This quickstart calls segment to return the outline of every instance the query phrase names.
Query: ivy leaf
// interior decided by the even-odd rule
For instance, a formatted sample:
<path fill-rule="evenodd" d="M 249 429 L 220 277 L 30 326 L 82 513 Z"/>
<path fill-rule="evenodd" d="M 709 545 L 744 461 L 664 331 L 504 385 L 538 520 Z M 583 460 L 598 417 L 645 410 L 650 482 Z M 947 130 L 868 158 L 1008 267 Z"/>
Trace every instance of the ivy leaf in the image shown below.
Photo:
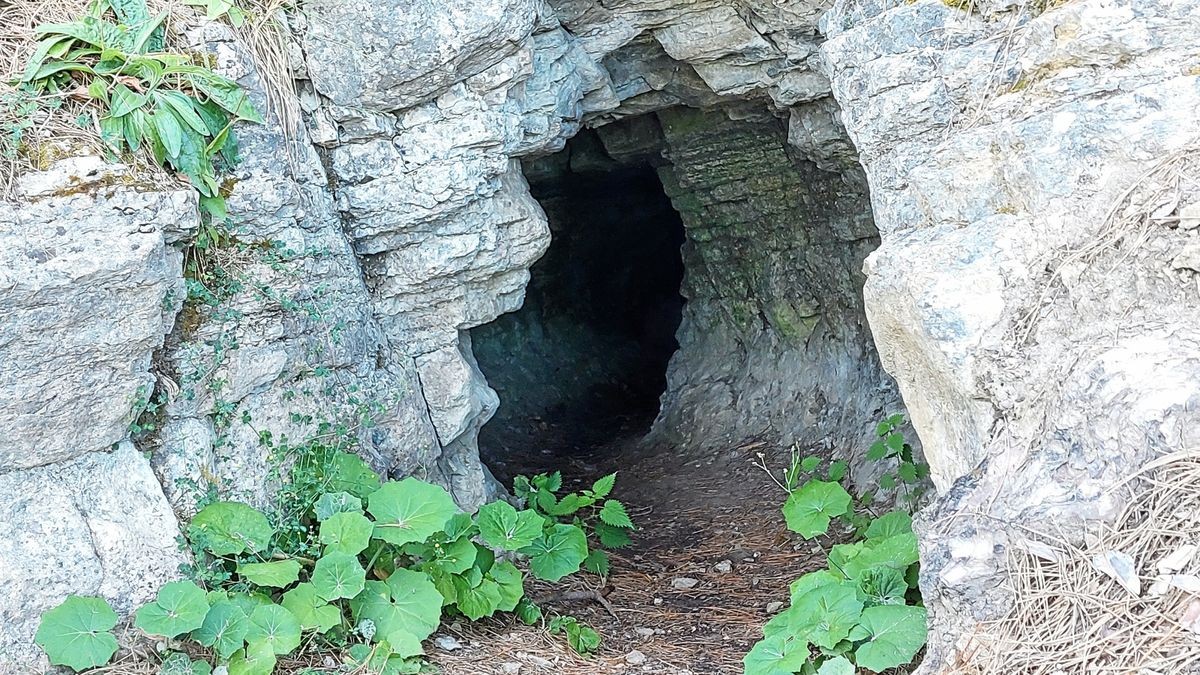
<path fill-rule="evenodd" d="M 545 519 L 532 510 L 518 511 L 505 501 L 496 501 L 480 507 L 477 517 L 481 537 L 489 545 L 505 551 L 515 551 L 530 545 L 540 535 L 545 523 Z"/>
<path fill-rule="evenodd" d="M 338 452 L 333 455 L 329 462 L 328 489 L 332 492 L 340 491 L 349 493 L 360 498 L 366 498 L 380 488 L 381 482 L 377 473 L 359 456 L 344 452 Z"/>
<path fill-rule="evenodd" d="M 69 596 L 64 602 L 43 614 L 34 641 L 46 652 L 51 664 L 66 666 L 76 671 L 104 665 L 111 659 L 118 646 L 116 639 L 110 631 L 118 621 L 118 616 L 104 599 L 94 597 Z"/>
<path fill-rule="evenodd" d="M 453 579 L 457 600 L 456 607 L 468 618 L 473 621 L 493 614 L 498 608 L 502 599 L 500 587 L 495 581 L 485 578 L 476 585 L 472 586 L 467 578 L 456 575 Z"/>
<path fill-rule="evenodd" d="M 874 519 L 866 530 L 865 535 L 867 539 L 884 539 L 896 535 L 913 533 L 911 515 L 902 510 L 894 510 Z"/>
<path fill-rule="evenodd" d="M 624 505 L 620 502 L 616 500 L 606 500 L 603 506 L 599 513 L 599 517 L 602 522 L 614 527 L 628 529 L 634 529 L 634 525 L 629 516 Z"/>
<path fill-rule="evenodd" d="M 867 640 L 855 651 L 855 661 L 860 666 L 879 672 L 910 662 L 927 640 L 926 611 L 923 607 L 883 605 L 866 609 L 863 613 L 859 624 L 850 635 L 850 639 L 856 642 Z"/>
<path fill-rule="evenodd" d="M 270 646 L 273 653 L 277 655 L 288 654 L 299 646 L 301 638 L 301 625 L 297 617 L 285 608 L 274 604 L 257 607 L 249 618 L 249 624 L 245 638 L 248 644 L 264 643 Z"/>
<path fill-rule="evenodd" d="M 135 625 L 146 633 L 173 638 L 201 627 L 209 609 L 206 592 L 191 581 L 178 581 L 165 584 L 159 591 L 155 601 L 144 606 L 137 611 Z"/>
<path fill-rule="evenodd" d="M 809 654 L 807 643 L 803 640 L 787 634 L 778 634 L 758 642 L 743 659 L 744 675 L 790 675 L 801 670 L 808 658 Z"/>
<path fill-rule="evenodd" d="M 343 598 L 353 598 L 363 590 L 365 581 L 365 571 L 355 555 L 337 551 L 324 554 L 317 562 L 310 578 L 318 596 L 327 601 L 331 601 Z"/>
<path fill-rule="evenodd" d="M 803 623 L 792 626 L 808 640 L 820 647 L 831 649 L 839 642 L 847 637 L 858 622 L 863 612 L 864 603 L 858 598 L 857 589 L 853 584 L 838 582 L 819 586 L 799 597 L 793 605 L 795 615 L 803 618 Z"/>
<path fill-rule="evenodd" d="M 602 499 L 608 496 L 614 487 L 617 474 L 618 473 L 614 472 L 595 481 L 592 487 L 592 493 L 595 499 Z"/>
<path fill-rule="evenodd" d="M 530 556 L 530 570 L 537 577 L 544 580 L 555 582 L 570 574 L 577 572 L 589 553 L 585 534 L 579 527 L 565 524 L 555 524 L 528 547 L 521 549 L 522 553 Z"/>
<path fill-rule="evenodd" d="M 259 586 L 279 588 L 287 587 L 298 580 L 301 566 L 296 560 L 285 560 L 260 563 L 239 563 L 236 569 L 237 573 L 245 579 Z"/>
<path fill-rule="evenodd" d="M 502 561 L 495 564 L 488 573 L 488 577 L 498 584 L 500 592 L 500 601 L 497 608 L 502 611 L 513 611 L 518 605 L 524 596 L 524 577 L 521 571 L 512 563 L 508 561 Z"/>
<path fill-rule="evenodd" d="M 374 527 L 373 523 L 359 512 L 342 512 L 333 514 L 321 523 L 319 533 L 319 539 L 326 547 L 326 552 L 335 551 L 356 555 L 366 549 L 369 543 Z"/>
<path fill-rule="evenodd" d="M 330 604 L 318 595 L 314 585 L 308 582 L 299 584 L 291 590 L 283 594 L 281 601 L 282 606 L 290 611 L 300 622 L 302 630 L 315 630 L 319 633 L 324 633 L 340 623 L 341 619 L 341 612 L 337 607 Z"/>
<path fill-rule="evenodd" d="M 323 494 L 317 501 L 314 508 L 315 515 L 319 521 L 323 521 L 338 513 L 362 513 L 362 501 L 357 497 L 347 492 L 332 492 Z"/>
<path fill-rule="evenodd" d="M 401 568 L 394 571 L 386 582 L 372 581 L 366 583 L 364 591 L 350 601 L 352 611 L 357 621 L 368 619 L 375 623 L 377 635 L 390 635 L 398 631 L 405 631 L 423 640 L 433 633 L 440 623 L 443 598 L 426 573 Z"/>
<path fill-rule="evenodd" d="M 272 675 L 276 664 L 276 656 L 270 643 L 260 641 L 249 644 L 244 650 L 240 650 L 232 656 L 228 665 L 228 675 Z"/>
<path fill-rule="evenodd" d="M 274 533 L 265 515 L 248 505 L 237 502 L 214 502 L 198 512 L 189 525 L 188 534 L 190 540 L 217 556 L 234 555 L 250 552 L 259 553 L 265 549 Z"/>
<path fill-rule="evenodd" d="M 630 530 L 624 528 L 614 527 L 602 522 L 596 522 L 593 526 L 594 531 L 600 541 L 602 546 L 609 549 L 617 549 L 629 546 L 632 542 L 630 535 Z"/>
<path fill-rule="evenodd" d="M 397 482 L 389 482 L 370 495 L 368 502 L 368 510 L 376 519 L 374 537 L 396 545 L 423 541 L 440 530 L 458 510 L 452 498 L 443 488 L 410 477 Z"/>
<path fill-rule="evenodd" d="M 588 571 L 601 576 L 607 576 L 611 569 L 610 561 L 606 552 L 600 549 L 596 549 L 589 552 L 583 563 L 583 567 Z"/>
<path fill-rule="evenodd" d="M 236 651 L 242 647 L 249 625 L 246 613 L 234 603 L 228 600 L 220 600 L 213 603 L 205 617 L 202 625 L 191 633 L 191 637 L 201 645 L 212 648 L 222 659 L 227 659 Z"/>
<path fill-rule="evenodd" d="M 856 670 L 853 664 L 843 656 L 839 656 L 825 660 L 816 672 L 816 675 L 855 675 Z"/>
<path fill-rule="evenodd" d="M 807 539 L 811 539 L 826 532 L 832 519 L 845 513 L 851 502 L 851 495 L 838 483 L 815 480 L 811 480 L 790 495 L 784 505 L 783 512 L 788 528 Z"/>

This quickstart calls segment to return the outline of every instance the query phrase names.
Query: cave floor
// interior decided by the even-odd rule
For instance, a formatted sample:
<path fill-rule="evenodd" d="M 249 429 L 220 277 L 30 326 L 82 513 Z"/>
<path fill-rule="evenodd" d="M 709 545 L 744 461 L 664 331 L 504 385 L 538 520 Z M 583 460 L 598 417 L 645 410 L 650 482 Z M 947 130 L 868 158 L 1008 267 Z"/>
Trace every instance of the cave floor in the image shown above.
<path fill-rule="evenodd" d="M 780 510 L 785 493 L 754 463 L 759 452 L 773 469 L 786 463 L 788 450 L 753 442 L 710 456 L 710 461 L 683 461 L 673 448 L 648 450 L 628 441 L 596 450 L 562 467 L 566 487 L 582 486 L 612 470 L 620 470 L 614 497 L 626 502 L 639 529 L 630 548 L 612 553 L 612 574 L 604 581 L 589 573 L 560 584 L 535 583 L 528 592 L 549 613 L 573 615 L 595 628 L 604 639 L 596 655 L 585 659 L 572 653 L 561 636 L 552 636 L 540 626 L 527 627 L 506 619 L 445 626 L 435 641 L 430 647 L 431 660 L 448 675 L 557 673 L 566 674 L 638 673 L 735 675 L 742 672 L 741 658 L 760 637 L 771 602 L 788 603 L 788 584 L 803 573 L 824 567 L 824 551 L 814 542 L 792 548 L 797 539 L 787 532 Z M 612 612 L 595 600 L 565 600 L 564 595 L 583 595 L 593 591 L 603 596 Z M 677 588 L 683 578 L 699 582 L 689 589 Z M 518 473 L 531 467 L 509 466 Z"/>

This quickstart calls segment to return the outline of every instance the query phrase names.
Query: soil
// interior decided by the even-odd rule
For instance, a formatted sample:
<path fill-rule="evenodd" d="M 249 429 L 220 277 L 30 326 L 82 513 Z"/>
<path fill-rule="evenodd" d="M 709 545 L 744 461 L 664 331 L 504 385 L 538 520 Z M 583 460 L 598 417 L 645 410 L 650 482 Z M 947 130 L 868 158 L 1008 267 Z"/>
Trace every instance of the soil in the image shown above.
<path fill-rule="evenodd" d="M 627 503 L 638 529 L 632 546 L 612 554 L 612 573 L 606 580 L 586 573 L 558 584 L 532 583 L 527 590 L 547 614 L 569 614 L 594 627 L 604 638 L 598 653 L 587 659 L 572 653 L 562 636 L 551 636 L 543 626 L 528 627 L 507 619 L 448 625 L 440 631 L 442 649 L 436 640 L 430 647 L 431 660 L 448 675 L 654 673 L 658 674 L 733 675 L 742 672 L 741 658 L 761 636 L 761 626 L 770 618 L 769 605 L 788 602 L 788 584 L 803 573 L 824 567 L 826 557 L 819 543 L 805 542 L 787 531 L 779 508 L 786 495 L 756 463 L 760 454 L 777 473 L 786 460 L 788 450 L 756 441 L 708 455 L 708 459 L 684 461 L 674 447 L 646 448 L 637 443 L 637 434 L 590 448 L 576 431 L 566 444 L 534 456 L 511 453 L 495 465 L 503 480 L 556 467 L 563 471 L 565 489 L 581 489 L 598 477 L 615 470 L 619 472 L 614 497 Z M 608 431 L 629 434 L 638 422 L 613 420 Z M 608 602 L 560 599 L 598 592 Z M 543 449 L 555 430 L 541 425 L 539 436 Z M 672 586 L 677 579 L 695 579 L 696 586 L 684 589 Z"/>

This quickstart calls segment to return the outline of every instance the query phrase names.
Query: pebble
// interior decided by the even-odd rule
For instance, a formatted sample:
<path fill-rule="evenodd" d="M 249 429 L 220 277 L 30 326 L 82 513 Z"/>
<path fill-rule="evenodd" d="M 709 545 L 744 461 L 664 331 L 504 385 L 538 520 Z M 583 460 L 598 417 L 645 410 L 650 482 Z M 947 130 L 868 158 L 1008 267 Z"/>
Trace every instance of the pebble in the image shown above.
<path fill-rule="evenodd" d="M 500 671 L 506 675 L 514 675 L 520 672 L 523 666 L 519 663 L 515 662 L 506 662 L 501 664 Z"/>
<path fill-rule="evenodd" d="M 687 577 L 678 577 L 673 579 L 671 583 L 672 588 L 679 590 L 687 590 L 696 587 L 699 583 L 698 579 Z"/>
<path fill-rule="evenodd" d="M 713 570 L 717 573 L 722 574 L 726 574 L 732 572 L 732 562 L 729 560 L 722 560 L 714 565 Z"/>
<path fill-rule="evenodd" d="M 771 614 L 775 614 L 783 608 L 784 603 L 780 601 L 772 601 L 766 605 L 766 609 L 767 613 Z"/>
<path fill-rule="evenodd" d="M 524 652 L 517 652 L 516 656 L 526 661 L 539 668 L 549 668 L 553 666 L 553 664 L 550 660 L 531 654 Z"/>
<path fill-rule="evenodd" d="M 454 637 L 447 635 L 439 635 L 433 640 L 436 647 L 444 651 L 451 652 L 462 648 L 462 646 Z"/>
<path fill-rule="evenodd" d="M 656 596 L 653 600 L 653 604 L 657 606 L 663 604 L 663 599 Z"/>
<path fill-rule="evenodd" d="M 638 650 L 634 649 L 625 656 L 625 660 L 629 665 L 638 666 L 643 665 L 647 660 L 646 655 Z"/>
<path fill-rule="evenodd" d="M 635 632 L 639 637 L 644 638 L 648 638 L 654 635 L 656 631 L 652 628 L 644 627 L 638 627 L 640 628 L 635 628 Z"/>

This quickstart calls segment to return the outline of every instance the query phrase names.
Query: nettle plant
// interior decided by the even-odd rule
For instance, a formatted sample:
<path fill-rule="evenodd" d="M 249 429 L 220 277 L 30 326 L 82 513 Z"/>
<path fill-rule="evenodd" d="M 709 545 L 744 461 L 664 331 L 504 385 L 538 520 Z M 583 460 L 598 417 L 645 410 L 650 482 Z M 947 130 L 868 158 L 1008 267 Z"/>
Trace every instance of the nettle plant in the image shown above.
<path fill-rule="evenodd" d="M 68 97 L 90 103 L 98 110 L 98 125 L 102 139 L 117 153 L 142 153 L 158 165 L 186 177 L 199 193 L 201 209 L 209 220 L 223 222 L 227 216 L 219 172 L 236 165 L 238 144 L 233 128 L 236 121 L 264 122 L 242 87 L 208 68 L 203 56 L 165 52 L 165 25 L 169 12 L 151 16 L 144 0 L 95 0 L 84 17 L 69 23 L 39 25 L 35 30 L 40 39 L 20 81 L 25 89 L 34 93 Z"/>
<path fill-rule="evenodd" d="M 610 561 L 605 549 L 618 549 L 629 545 L 634 525 L 624 504 L 616 499 L 607 499 L 615 484 L 616 472 L 596 481 L 589 490 L 557 496 L 562 487 L 562 477 L 560 471 L 549 474 L 539 474 L 531 478 L 519 476 L 514 480 L 514 493 L 528 503 L 532 510 L 543 518 L 562 524 L 564 528 L 571 528 L 572 546 L 581 547 L 586 556 L 582 564 L 586 570 L 607 577 L 610 569 Z M 582 542 L 574 532 L 583 533 Z"/>
<path fill-rule="evenodd" d="M 184 673 L 203 674 L 220 665 L 231 675 L 269 675 L 282 656 L 319 649 L 342 652 L 349 666 L 387 675 L 422 672 L 422 644 L 448 616 L 475 620 L 509 611 L 530 625 L 541 620 L 541 610 L 524 595 L 525 573 L 512 560 L 526 556 L 531 575 L 552 582 L 578 572 L 588 557 L 587 538 L 581 524 L 557 522 L 534 508 L 519 510 L 503 500 L 486 504 L 474 516 L 460 511 L 444 488 L 413 478 L 383 481 L 359 456 L 312 443 L 296 461 L 305 461 L 275 508 L 269 514 L 237 501 L 209 501 L 192 519 L 185 534 L 196 559 L 191 579 L 164 585 L 153 602 L 136 610 L 134 626 L 169 646 L 164 661 Z M 36 637 L 52 663 L 80 670 L 106 665 L 118 647 L 112 632 L 118 617 L 103 599 L 73 596 L 44 615 Z M 549 625 L 581 653 L 593 651 L 600 641 L 596 632 L 571 617 L 555 617 Z M 615 483 L 615 475 L 600 480 L 589 492 L 596 500 L 606 496 Z"/>
<path fill-rule="evenodd" d="M 846 479 L 846 463 L 831 462 L 821 478 L 822 459 L 794 454 L 779 483 L 789 495 L 782 509 L 788 528 L 808 541 L 826 534 L 835 523 L 854 533 L 851 542 L 832 546 L 827 555 L 827 568 L 804 575 L 790 585 L 790 606 L 765 624 L 763 637 L 744 658 L 745 675 L 852 675 L 861 669 L 878 672 L 911 663 L 927 640 L 926 611 L 921 602 L 918 586 L 919 556 L 910 514 L 902 509 L 875 516 L 869 509 L 875 495 L 866 492 L 856 500 L 841 483 Z M 914 464 L 911 450 L 899 429 L 905 419 L 895 414 L 876 427 L 879 440 L 867 456 L 880 461 Z M 895 481 L 899 469 L 889 473 Z"/>

